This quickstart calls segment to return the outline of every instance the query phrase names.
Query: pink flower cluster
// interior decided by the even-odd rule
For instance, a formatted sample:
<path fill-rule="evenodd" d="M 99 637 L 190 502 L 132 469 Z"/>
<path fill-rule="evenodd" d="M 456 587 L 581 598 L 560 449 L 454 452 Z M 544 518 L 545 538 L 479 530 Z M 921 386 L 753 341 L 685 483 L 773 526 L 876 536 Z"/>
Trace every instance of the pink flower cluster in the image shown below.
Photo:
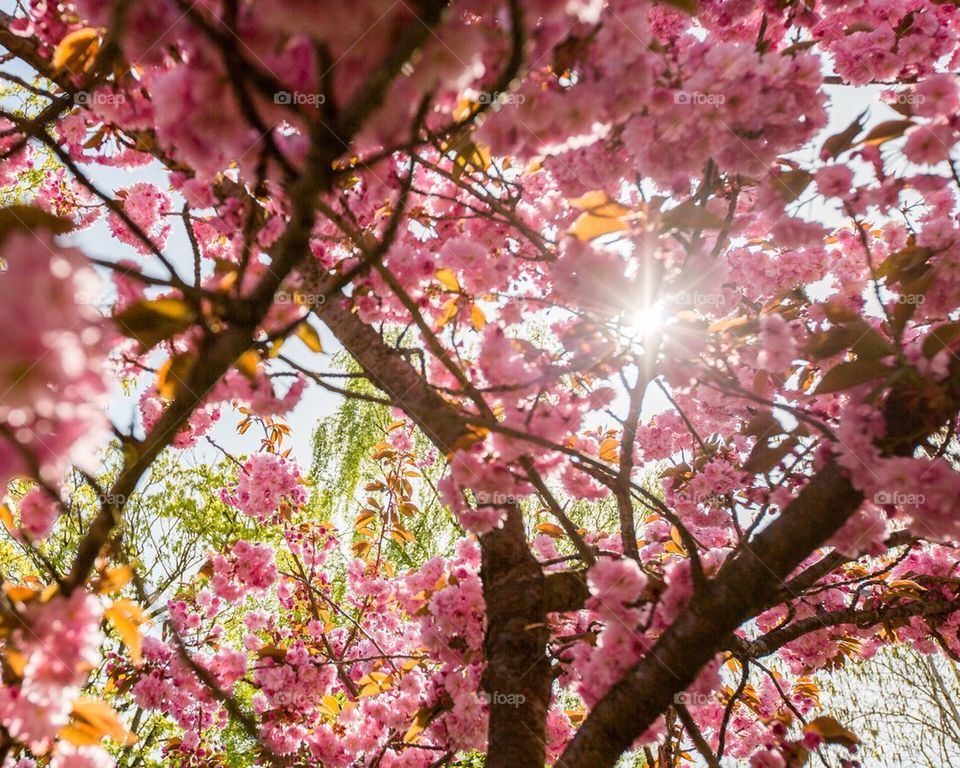
<path fill-rule="evenodd" d="M 22 654 L 26 662 L 19 682 L 0 686 L 0 719 L 13 737 L 29 745 L 35 753 L 43 752 L 54 744 L 60 731 L 68 722 L 74 700 L 79 697 L 89 671 L 99 663 L 99 650 L 103 637 L 100 627 L 103 609 L 99 599 L 77 590 L 69 597 L 55 597 L 46 602 L 31 602 L 23 611 L 24 626 L 3 642 L 6 649 Z M 58 747 L 57 763 L 65 768 L 74 765 L 70 760 L 71 748 L 67 745 Z M 93 765 L 103 765 L 106 753 L 97 747 L 79 752 L 94 761 Z"/>
<path fill-rule="evenodd" d="M 256 454 L 247 459 L 238 473 L 237 485 L 233 491 L 222 490 L 221 498 L 247 515 L 264 523 L 279 521 L 279 511 L 283 505 L 293 510 L 306 501 L 306 494 L 298 466 L 294 460 L 282 458 L 274 454 Z"/>
<path fill-rule="evenodd" d="M 250 592 L 261 593 L 273 585 L 277 578 L 273 548 L 266 544 L 252 543 L 240 539 L 232 548 L 228 554 L 217 554 L 212 558 L 213 572 L 211 580 L 214 593 L 228 602 L 235 602 Z"/>
<path fill-rule="evenodd" d="M 20 515 L 21 531 L 32 541 L 37 541 L 46 537 L 49 533 L 60 512 L 58 500 L 53 499 L 45 489 L 34 487 L 20 501 L 18 506 Z"/>
<path fill-rule="evenodd" d="M 105 395 L 103 333 L 96 304 L 99 282 L 78 251 L 60 247 L 43 228 L 30 231 L 17 229 L 6 234 L 0 244 L 0 317 L 5 327 L 18 329 L 6 336 L 0 352 L 0 488 L 15 475 L 31 475 L 35 464 L 43 480 L 58 483 L 68 463 L 73 462 L 94 470 L 92 459 L 105 433 L 106 422 L 102 410 Z"/>

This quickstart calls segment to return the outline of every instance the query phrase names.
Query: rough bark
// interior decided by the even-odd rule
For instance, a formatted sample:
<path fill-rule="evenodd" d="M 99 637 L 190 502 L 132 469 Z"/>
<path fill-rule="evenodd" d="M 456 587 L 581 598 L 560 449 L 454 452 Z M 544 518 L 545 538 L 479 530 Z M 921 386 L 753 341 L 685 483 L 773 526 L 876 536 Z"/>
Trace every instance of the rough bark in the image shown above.
<path fill-rule="evenodd" d="M 550 703 L 551 670 L 545 651 L 549 633 L 546 622 L 543 570 L 527 546 L 521 513 L 518 507 L 510 506 L 503 527 L 481 537 L 482 562 L 481 569 L 488 623 L 484 646 L 487 664 L 482 683 L 490 704 L 487 768 L 543 768 L 545 761 L 546 714 Z"/>
<path fill-rule="evenodd" d="M 459 438 L 467 434 L 466 421 L 461 413 L 439 395 L 399 352 L 388 346 L 374 328 L 364 323 L 345 305 L 342 297 L 338 295 L 326 300 L 315 312 L 326 324 L 344 347 L 362 367 L 369 381 L 387 395 L 393 404 L 408 414 L 439 450 L 450 454 Z"/>

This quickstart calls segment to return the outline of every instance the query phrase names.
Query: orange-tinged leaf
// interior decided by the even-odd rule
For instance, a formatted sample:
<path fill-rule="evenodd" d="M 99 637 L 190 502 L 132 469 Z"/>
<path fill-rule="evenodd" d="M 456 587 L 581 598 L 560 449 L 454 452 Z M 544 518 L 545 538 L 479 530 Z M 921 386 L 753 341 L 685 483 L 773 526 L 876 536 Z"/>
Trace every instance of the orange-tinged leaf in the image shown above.
<path fill-rule="evenodd" d="M 475 330 L 480 331 L 485 327 L 487 320 L 481 308 L 476 303 L 471 303 L 470 307 L 471 317 L 471 322 Z"/>
<path fill-rule="evenodd" d="M 461 178 L 464 172 L 479 171 L 486 171 L 492 163 L 492 156 L 489 149 L 484 145 L 477 143 L 470 138 L 467 133 L 450 148 L 455 152 L 453 174 L 456 179 Z"/>
<path fill-rule="evenodd" d="M 665 551 L 670 553 L 679 555 L 686 556 L 686 550 L 681 546 L 679 546 L 672 541 L 669 541 L 664 547 Z"/>
<path fill-rule="evenodd" d="M 173 400 L 186 384 L 188 377 L 196 359 L 196 353 L 188 352 L 170 357 L 161 367 L 157 376 L 157 387 L 158 393 L 164 400 Z"/>
<path fill-rule="evenodd" d="M 670 533 L 672 541 L 679 547 L 683 548 L 683 541 L 679 530 L 676 526 L 672 526 Z"/>
<path fill-rule="evenodd" d="M 536 527 L 537 530 L 554 538 L 560 537 L 564 535 L 563 529 L 555 524 L 545 522 L 543 523 L 539 523 Z"/>
<path fill-rule="evenodd" d="M 609 195 L 604 190 L 592 190 L 579 197 L 571 199 L 568 202 L 574 207 L 583 210 L 602 210 L 604 206 L 609 205 L 610 201 Z M 619 210 L 623 212 L 627 211 L 626 207 L 620 206 Z M 612 211 L 617 212 L 617 207 Z M 613 203 L 615 206 L 620 204 Z"/>
<path fill-rule="evenodd" d="M 367 521 L 375 517 L 377 513 L 373 510 L 369 509 L 364 509 L 357 517 L 355 521 L 355 527 L 360 527 Z"/>
<path fill-rule="evenodd" d="M 834 744 L 841 744 L 848 747 L 856 745 L 860 743 L 859 738 L 852 732 L 840 724 L 835 718 L 828 716 L 822 716 L 816 718 L 805 726 L 804 731 L 819 734 L 827 743 Z"/>
<path fill-rule="evenodd" d="M 852 147 L 856 138 L 859 134 L 863 127 L 863 122 L 868 112 L 864 111 L 845 129 L 841 132 L 830 137 L 823 143 L 821 150 L 821 156 L 825 158 L 835 159 L 846 150 Z"/>
<path fill-rule="evenodd" d="M 72 715 L 73 722 L 61 732 L 61 736 L 77 745 L 96 744 L 105 737 L 124 745 L 136 743 L 136 736 L 127 730 L 112 707 L 100 700 L 84 697 L 74 701 Z"/>
<path fill-rule="evenodd" d="M 56 216 L 43 210 L 37 206 L 29 205 L 13 205 L 0 208 L 0 242 L 12 232 L 17 231 L 43 229 L 55 234 L 64 234 L 71 231 L 75 225 L 68 219 Z"/>
<path fill-rule="evenodd" d="M 313 353 L 320 353 L 323 351 L 322 344 L 318 333 L 310 323 L 305 321 L 297 327 L 296 334 Z"/>
<path fill-rule="evenodd" d="M 401 545 L 404 545 L 415 540 L 414 536 L 411 532 L 404 529 L 397 529 L 390 532 L 389 537 Z"/>
<path fill-rule="evenodd" d="M 844 390 L 872 380 L 888 376 L 893 373 L 893 369 L 874 359 L 859 359 L 854 361 L 838 363 L 823 376 L 814 393 L 818 395 Z"/>
<path fill-rule="evenodd" d="M 455 272 L 447 268 L 441 268 L 436 271 L 436 276 L 440 283 L 450 291 L 459 292 L 462 290 Z"/>
<path fill-rule="evenodd" d="M 356 557 L 361 558 L 365 557 L 368 554 L 372 547 L 371 541 L 358 541 L 351 545 L 351 550 Z"/>
<path fill-rule="evenodd" d="M 423 707 L 418 710 L 413 721 L 405 734 L 403 738 L 404 743 L 415 743 L 418 735 L 429 726 L 431 722 L 437 718 L 442 713 L 451 709 L 452 705 L 449 701 L 442 701 L 429 707 Z"/>
<path fill-rule="evenodd" d="M 59 42 L 54 51 L 51 63 L 56 70 L 65 69 L 74 74 L 79 74 L 88 68 L 97 52 L 100 44 L 98 32 L 94 29 L 87 27 L 69 33 Z"/>
<path fill-rule="evenodd" d="M 116 600 L 104 613 L 104 615 L 120 636 L 130 653 L 131 658 L 135 664 L 139 664 L 141 658 L 142 642 L 142 636 L 138 627 L 146 620 L 140 607 L 132 601 L 127 599 Z"/>
<path fill-rule="evenodd" d="M 22 677 L 29 658 L 26 654 L 22 654 L 12 650 L 8 650 L 4 656 L 6 663 L 16 676 Z"/>
<path fill-rule="evenodd" d="M 327 694 L 322 697 L 322 702 L 318 708 L 322 713 L 330 717 L 336 717 L 339 713 L 341 709 L 340 702 L 335 696 Z"/>
<path fill-rule="evenodd" d="M 698 0 L 659 0 L 659 2 L 677 9 L 691 16 L 695 16 L 699 11 L 699 4 Z"/>
<path fill-rule="evenodd" d="M 8 584 L 4 586 L 4 591 L 8 599 L 14 602 L 27 602 L 35 598 L 39 595 L 39 591 L 26 586 L 18 585 Z"/>
<path fill-rule="evenodd" d="M 99 594 L 114 594 L 118 592 L 128 583 L 133 579 L 133 569 L 128 565 L 123 565 L 103 570 L 96 586 L 96 592 Z"/>
<path fill-rule="evenodd" d="M 374 696 L 381 692 L 380 686 L 375 682 L 370 682 L 363 687 L 358 693 L 358 698 Z"/>
<path fill-rule="evenodd" d="M 803 169 L 794 170 L 783 172 L 774 177 L 772 181 L 772 186 L 777 193 L 783 198 L 789 202 L 797 200 L 813 180 L 813 174 Z"/>
<path fill-rule="evenodd" d="M 875 146 L 900 137 L 911 127 L 915 124 L 912 120 L 894 120 L 882 122 L 869 131 L 867 135 L 862 139 L 861 143 Z"/>
<path fill-rule="evenodd" d="M 235 364 L 236 368 L 245 376 L 252 381 L 256 378 L 261 361 L 260 355 L 254 350 L 246 350 L 237 360 Z"/>
<path fill-rule="evenodd" d="M 724 220 L 691 200 L 688 200 L 666 211 L 661 214 L 661 222 L 666 229 L 684 229 L 688 230 L 699 229 L 721 229 L 724 225 Z"/>
<path fill-rule="evenodd" d="M 614 462 L 618 461 L 619 455 L 620 441 L 616 438 L 605 438 L 600 444 L 599 451 L 599 458 L 604 461 L 609 462 Z"/>
<path fill-rule="evenodd" d="M 584 211 L 574 223 L 570 230 L 570 234 L 585 242 L 610 233 L 626 230 L 628 226 L 623 219 L 633 213 L 630 209 L 611 199 L 607 193 L 601 190 L 594 190 L 569 201 L 571 205 Z"/>
<path fill-rule="evenodd" d="M 459 312 L 459 301 L 455 298 L 450 298 L 441 307 L 442 311 L 437 321 L 437 329 L 442 328 L 448 324 Z"/>
<path fill-rule="evenodd" d="M 465 449 L 484 439 L 489 433 L 489 429 L 481 426 L 470 424 L 466 424 L 468 432 L 462 435 L 457 439 L 452 447 L 451 456 L 454 451 Z"/>
<path fill-rule="evenodd" d="M 403 514 L 408 516 L 412 516 L 420 512 L 419 507 L 415 503 L 411 502 L 401 502 L 398 506 L 399 511 Z"/>
<path fill-rule="evenodd" d="M 10 507 L 6 504 L 0 504 L 0 520 L 10 533 L 15 529 L 14 520 Z"/>
<path fill-rule="evenodd" d="M 617 217 L 597 215 L 591 212 L 584 212 L 577 219 L 569 231 L 570 234 L 583 242 L 586 242 L 611 233 L 620 232 L 628 229 L 627 223 Z"/>
<path fill-rule="evenodd" d="M 418 735 L 426 728 L 419 724 L 416 717 L 408 729 L 405 733 L 402 739 L 403 743 L 408 744 L 412 744 L 416 743 Z"/>

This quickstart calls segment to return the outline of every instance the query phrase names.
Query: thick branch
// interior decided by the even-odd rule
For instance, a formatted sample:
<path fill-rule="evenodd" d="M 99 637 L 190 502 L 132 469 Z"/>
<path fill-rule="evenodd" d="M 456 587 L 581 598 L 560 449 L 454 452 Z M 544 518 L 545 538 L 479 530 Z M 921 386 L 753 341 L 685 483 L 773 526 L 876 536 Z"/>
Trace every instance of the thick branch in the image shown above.
<path fill-rule="evenodd" d="M 751 641 L 743 643 L 736 651 L 737 656 L 743 658 L 758 658 L 771 654 L 783 646 L 809 633 L 843 625 L 852 625 L 863 628 L 881 623 L 900 622 L 915 617 L 925 617 L 942 616 L 960 610 L 960 601 L 934 600 L 936 601 L 919 601 L 903 605 L 881 607 L 873 609 L 860 609 L 850 608 L 826 612 L 792 622 L 788 625 L 771 631 Z"/>
<path fill-rule="evenodd" d="M 661 636 L 648 654 L 599 701 L 558 762 L 568 768 L 613 766 L 631 744 L 673 701 L 674 695 L 692 684 L 700 671 L 722 647 L 725 639 L 742 623 L 766 605 L 778 587 L 809 553 L 827 541 L 857 509 L 863 499 L 836 464 L 827 464 L 776 519 L 722 567 L 716 578 L 708 582 L 704 591 Z"/>

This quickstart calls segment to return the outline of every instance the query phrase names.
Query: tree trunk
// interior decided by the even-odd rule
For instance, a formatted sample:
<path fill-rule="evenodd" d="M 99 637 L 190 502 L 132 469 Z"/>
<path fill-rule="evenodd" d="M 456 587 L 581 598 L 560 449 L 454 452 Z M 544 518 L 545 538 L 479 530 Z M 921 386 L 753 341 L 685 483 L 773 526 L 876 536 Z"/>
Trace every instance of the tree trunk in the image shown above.
<path fill-rule="evenodd" d="M 503 527 L 481 537 L 482 560 L 481 573 L 487 610 L 485 649 L 487 664 L 482 683 L 489 704 L 488 747 L 486 768 L 544 768 L 546 717 L 551 695 L 551 670 L 546 654 L 548 635 L 544 597 L 544 573 L 528 548 L 519 507 L 510 506 Z"/>

